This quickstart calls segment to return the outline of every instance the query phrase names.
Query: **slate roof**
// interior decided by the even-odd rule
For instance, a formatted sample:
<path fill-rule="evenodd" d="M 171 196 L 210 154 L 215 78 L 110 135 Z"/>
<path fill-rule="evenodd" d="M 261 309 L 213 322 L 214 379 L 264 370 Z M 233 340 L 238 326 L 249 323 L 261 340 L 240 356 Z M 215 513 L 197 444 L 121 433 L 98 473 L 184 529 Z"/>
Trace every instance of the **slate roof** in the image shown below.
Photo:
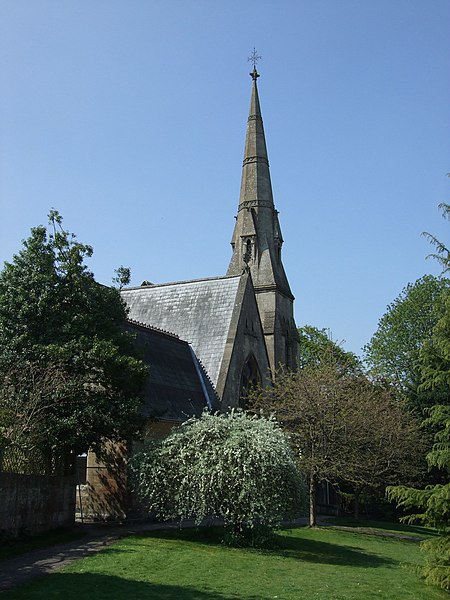
<path fill-rule="evenodd" d="M 146 387 L 144 404 L 141 410 L 143 416 L 156 418 L 164 420 L 182 422 L 193 416 L 199 417 L 205 408 L 218 410 L 219 402 L 212 385 L 198 361 L 188 343 L 173 335 L 132 322 L 128 321 L 125 328 L 135 335 L 135 343 L 142 358 L 149 366 L 150 372 Z"/>
<path fill-rule="evenodd" d="M 129 318 L 137 322 L 169 332 L 188 342 L 203 365 L 214 385 L 216 386 L 235 303 L 241 275 L 229 277 L 223 277 L 146 286 L 121 290 L 121 294 L 129 309 Z"/>

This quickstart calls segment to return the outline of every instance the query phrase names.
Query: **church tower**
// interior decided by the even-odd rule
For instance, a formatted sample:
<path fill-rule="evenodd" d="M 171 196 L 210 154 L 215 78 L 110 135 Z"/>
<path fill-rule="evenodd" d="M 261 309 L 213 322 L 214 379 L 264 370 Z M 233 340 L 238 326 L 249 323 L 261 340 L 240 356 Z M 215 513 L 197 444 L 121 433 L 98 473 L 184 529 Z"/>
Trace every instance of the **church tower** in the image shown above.
<path fill-rule="evenodd" d="M 238 275 L 246 271 L 250 271 L 262 324 L 272 375 L 281 366 L 295 368 L 298 350 L 298 334 L 293 315 L 293 297 L 282 263 L 282 250 L 283 240 L 278 218 L 278 213 L 274 205 L 265 137 L 260 107 L 257 84 L 258 73 L 255 66 L 250 74 L 252 78 L 252 91 L 246 135 L 238 214 L 232 239 L 233 254 L 227 272 L 228 276 Z"/>

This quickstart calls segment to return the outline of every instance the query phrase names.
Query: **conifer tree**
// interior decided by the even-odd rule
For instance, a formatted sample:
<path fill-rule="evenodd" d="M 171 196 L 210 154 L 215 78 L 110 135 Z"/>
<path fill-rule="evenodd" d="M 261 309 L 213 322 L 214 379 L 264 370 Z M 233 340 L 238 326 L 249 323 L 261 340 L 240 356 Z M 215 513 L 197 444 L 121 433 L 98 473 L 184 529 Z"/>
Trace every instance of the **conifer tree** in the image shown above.
<path fill-rule="evenodd" d="M 441 470 L 444 475 L 442 483 L 428 486 L 423 490 L 399 486 L 388 489 L 388 497 L 396 501 L 398 505 L 408 510 L 420 510 L 403 518 L 411 522 L 418 520 L 424 524 L 436 528 L 441 535 L 422 543 L 426 558 L 423 574 L 427 582 L 436 584 L 450 592 L 450 398 L 448 392 L 450 388 L 450 292 L 446 288 L 443 292 L 443 301 L 444 311 L 434 327 L 431 339 L 425 343 L 420 352 L 419 365 L 422 381 L 420 387 L 425 390 L 448 389 L 445 402 L 432 407 L 424 424 L 436 431 L 432 449 L 427 455 L 428 465 Z M 425 234 L 436 247 L 436 253 L 431 255 L 438 260 L 446 273 L 450 270 L 450 252 L 447 246 L 429 234 Z M 450 219 L 450 206 L 446 204 L 440 205 L 444 218 Z"/>
<path fill-rule="evenodd" d="M 441 536 L 422 542 L 422 547 L 425 552 L 426 562 L 423 571 L 424 578 L 429 583 L 436 584 L 450 592 L 450 482 L 441 484 L 431 485 L 421 490 L 402 486 L 390 487 L 387 491 L 388 498 L 397 502 L 398 506 L 413 512 L 402 519 L 407 522 L 419 521 L 425 525 L 436 528 Z M 435 442 L 431 451 L 427 456 L 427 460 L 430 467 L 435 467 L 444 471 L 448 479 L 450 475 L 450 406 L 437 405 L 431 409 L 429 417 L 426 421 L 427 425 L 439 428 L 435 436 Z"/>

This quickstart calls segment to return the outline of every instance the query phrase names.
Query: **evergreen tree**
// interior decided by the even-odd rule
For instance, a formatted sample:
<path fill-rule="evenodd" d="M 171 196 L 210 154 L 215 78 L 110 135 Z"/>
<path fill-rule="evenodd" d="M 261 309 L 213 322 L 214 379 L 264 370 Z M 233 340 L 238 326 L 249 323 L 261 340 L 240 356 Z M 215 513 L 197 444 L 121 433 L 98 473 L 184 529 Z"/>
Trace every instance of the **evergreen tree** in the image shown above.
<path fill-rule="evenodd" d="M 80 243 L 62 225 L 62 218 L 55 210 L 49 214 L 49 231 L 41 226 L 34 228 L 20 251 L 0 273 L 0 384 L 10 392 L 1 396 L 0 417 L 1 438 L 4 447 L 12 444 L 12 431 L 5 426 L 5 414 L 10 424 L 25 414 L 39 414 L 39 418 L 29 419 L 29 427 L 20 438 L 22 444 L 39 443 L 48 453 L 72 451 L 78 453 L 100 444 L 104 438 L 121 439 L 137 429 L 142 389 L 147 373 L 143 364 L 134 354 L 132 340 L 122 327 L 126 318 L 126 310 L 118 290 L 98 284 L 84 262 L 92 253 L 92 247 Z M 55 373 L 53 390 L 48 387 L 48 378 Z M 35 373 L 37 377 L 27 377 L 26 373 Z M 40 396 L 39 389 L 46 389 Z"/>
<path fill-rule="evenodd" d="M 430 339 L 422 346 L 419 356 L 418 366 L 421 377 L 420 389 L 432 392 L 446 390 L 442 404 L 437 404 L 430 409 L 429 415 L 424 424 L 435 431 L 435 442 L 427 457 L 429 467 L 439 469 L 443 474 L 442 483 L 429 485 L 423 490 L 405 487 L 393 487 L 388 489 L 388 497 L 407 510 L 421 510 L 403 518 L 411 522 L 417 520 L 428 526 L 435 527 L 441 535 L 435 538 L 422 543 L 426 558 L 423 574 L 427 581 L 450 591 L 450 405 L 450 398 L 448 390 L 450 389 L 450 292 L 447 287 L 442 293 L 442 312 L 433 329 Z M 431 255 L 439 261 L 443 268 L 443 272 L 450 270 L 450 252 L 446 246 L 430 234 L 425 234 L 436 247 L 436 253 Z M 450 206 L 445 203 L 440 206 L 446 219 L 450 218 Z"/>
<path fill-rule="evenodd" d="M 396 501 L 398 506 L 410 511 L 420 510 L 403 518 L 404 521 L 411 522 L 419 521 L 425 525 L 436 528 L 441 536 L 430 539 L 422 543 L 426 558 L 426 563 L 423 569 L 423 574 L 426 581 L 450 591 L 450 483 L 431 485 L 422 490 L 400 486 L 388 488 L 387 493 L 390 499 Z M 436 405 L 431 410 L 426 424 L 438 429 L 433 447 L 427 456 L 428 465 L 443 470 L 446 474 L 447 481 L 450 474 L 450 406 Z"/>
<path fill-rule="evenodd" d="M 445 402 L 450 403 L 450 289 L 445 286 L 440 299 L 441 309 L 440 316 L 433 329 L 432 337 L 422 346 L 419 358 L 419 366 L 421 377 L 421 390 L 446 390 Z M 444 274 L 450 270 L 450 250 L 435 237 L 429 234 L 425 234 L 436 247 L 436 253 L 429 255 L 438 260 L 442 267 Z M 440 204 L 444 218 L 450 219 L 450 204 Z"/>

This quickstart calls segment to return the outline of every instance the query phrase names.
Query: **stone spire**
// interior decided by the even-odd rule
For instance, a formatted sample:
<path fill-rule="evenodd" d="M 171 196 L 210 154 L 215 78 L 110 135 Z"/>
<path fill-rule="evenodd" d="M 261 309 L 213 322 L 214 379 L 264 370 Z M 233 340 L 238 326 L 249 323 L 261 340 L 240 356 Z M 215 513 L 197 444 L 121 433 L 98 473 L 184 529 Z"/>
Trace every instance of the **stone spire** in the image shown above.
<path fill-rule="evenodd" d="M 256 295 L 273 372 L 281 365 L 294 366 L 295 360 L 297 332 L 293 318 L 293 296 L 282 264 L 281 251 L 283 240 L 276 210 L 274 205 L 267 150 L 258 92 L 257 81 L 259 75 L 254 64 L 253 70 L 250 74 L 252 79 L 252 89 L 245 144 L 239 204 L 232 241 L 233 254 L 226 275 L 237 275 L 245 271 L 250 271 Z M 287 344 L 291 344 L 292 348 L 288 350 Z"/>
<path fill-rule="evenodd" d="M 250 107 L 247 128 L 244 155 L 239 207 L 251 207 L 258 203 L 258 205 L 273 208 L 273 201 L 268 158 L 258 93 L 257 82 L 259 76 L 255 67 L 250 74 L 253 80 Z"/>
<path fill-rule="evenodd" d="M 236 275 L 242 273 L 244 269 L 250 268 L 255 287 L 271 285 L 275 285 L 292 296 L 281 260 L 281 249 L 283 241 L 278 219 L 278 213 L 275 209 L 273 198 L 267 150 L 257 85 L 258 73 L 255 66 L 250 74 L 252 78 L 252 89 L 249 114 L 247 124 L 238 214 L 232 241 L 233 255 L 226 275 Z"/>

